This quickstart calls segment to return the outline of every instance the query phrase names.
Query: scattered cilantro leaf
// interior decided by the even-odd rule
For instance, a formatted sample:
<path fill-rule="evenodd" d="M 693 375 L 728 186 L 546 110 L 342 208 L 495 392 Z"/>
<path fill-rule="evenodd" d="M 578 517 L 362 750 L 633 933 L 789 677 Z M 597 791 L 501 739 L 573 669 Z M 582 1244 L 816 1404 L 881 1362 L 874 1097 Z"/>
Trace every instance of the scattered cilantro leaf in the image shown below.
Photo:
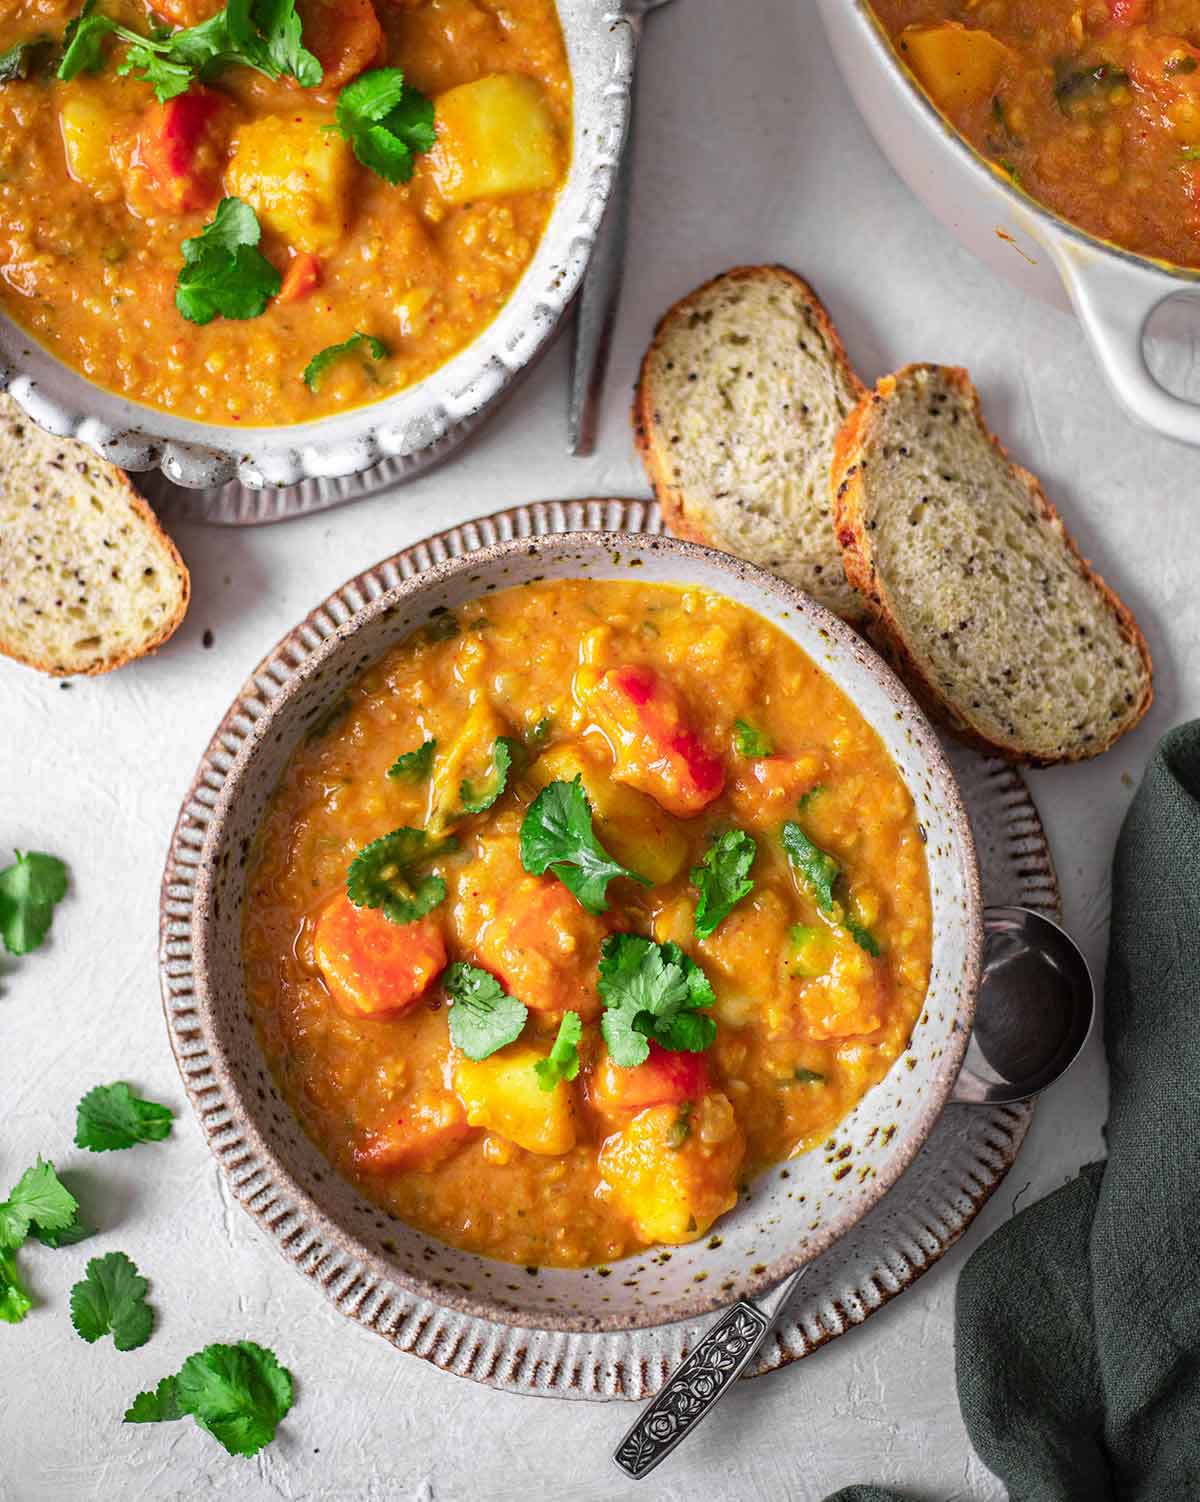
<path fill-rule="evenodd" d="M 55 906 L 66 895 L 67 875 L 65 864 L 56 857 L 40 852 L 16 853 L 16 861 L 0 872 L 0 935 L 8 952 L 14 955 L 23 955 L 39 947 L 50 927 Z"/>
<path fill-rule="evenodd" d="M 689 1100 L 683 1102 L 678 1111 L 675 1119 L 668 1130 L 666 1140 L 671 1149 L 679 1150 L 691 1136 L 692 1126 L 693 1103 Z"/>
<path fill-rule="evenodd" d="M 0 1246 L 0 1321 L 11 1324 L 20 1323 L 32 1307 L 32 1300 L 20 1280 L 13 1250 Z"/>
<path fill-rule="evenodd" d="M 600 1027 L 613 1060 L 619 1067 L 634 1067 L 648 1058 L 650 1038 L 670 1050 L 700 1052 L 712 1045 L 716 1035 L 716 1024 L 703 1010 L 715 1004 L 715 995 L 703 970 L 674 943 L 659 944 L 642 936 L 622 933 L 610 935 L 602 945 L 598 989 L 606 1009 Z"/>
<path fill-rule="evenodd" d="M 854 941 L 858 945 L 870 955 L 878 958 L 882 952 L 881 947 L 868 928 L 848 920 L 845 926 L 847 932 Z"/>
<path fill-rule="evenodd" d="M 174 1114 L 169 1107 L 134 1096 L 127 1083 L 117 1082 L 95 1087 L 82 1098 L 77 1108 L 75 1146 L 97 1152 L 127 1149 L 139 1143 L 163 1140 L 171 1131 Z"/>
<path fill-rule="evenodd" d="M 795 1066 L 793 1073 L 794 1081 L 800 1083 L 824 1083 L 826 1078 L 824 1074 L 814 1071 L 802 1066 Z"/>
<path fill-rule="evenodd" d="M 523 869 L 537 876 L 548 871 L 564 883 L 587 911 L 598 915 L 607 911 L 606 891 L 609 881 L 623 876 L 649 887 L 653 883 L 615 861 L 604 849 L 593 831 L 591 806 L 583 787 L 579 774 L 570 782 L 558 779 L 548 784 L 531 804 L 521 825 L 520 850 Z"/>
<path fill-rule="evenodd" d="M 802 811 L 810 806 L 815 799 L 824 791 L 823 785 L 816 784 L 806 791 L 797 801 L 797 807 Z"/>
<path fill-rule="evenodd" d="M 746 758 L 760 758 L 770 756 L 774 750 L 772 741 L 764 734 L 742 719 L 737 719 L 734 724 L 735 744 L 739 755 Z"/>
<path fill-rule="evenodd" d="M 1110 93 L 1129 83 L 1129 74 L 1109 62 L 1073 70 L 1068 60 L 1061 60 L 1055 67 L 1054 95 L 1060 109 L 1065 114 L 1071 114 L 1074 104 L 1081 100 L 1093 98 L 1104 93 Z"/>
<path fill-rule="evenodd" d="M 47 1229 L 37 1224 L 31 1226 L 30 1233 L 39 1243 L 51 1249 L 57 1249 L 76 1244 L 95 1234 L 95 1228 L 86 1223 L 77 1214 L 68 1225 L 52 1229 Z"/>
<path fill-rule="evenodd" d="M 400 754 L 387 772 L 387 777 L 394 780 L 405 780 L 415 783 L 427 780 L 431 774 L 437 744 L 436 739 L 428 738 L 416 750 Z"/>
<path fill-rule="evenodd" d="M 579 1014 L 569 1010 L 563 1015 L 556 1038 L 547 1057 L 537 1062 L 534 1066 L 540 1089 L 547 1092 L 553 1090 L 560 1081 L 574 1080 L 579 1073 L 580 1063 L 578 1045 L 582 1037 L 582 1022 Z"/>
<path fill-rule="evenodd" d="M 694 916 L 694 934 L 699 940 L 709 937 L 732 910 L 753 889 L 754 883 L 748 875 L 757 853 L 757 843 L 745 830 L 733 829 L 725 832 L 712 842 L 699 865 L 691 870 L 689 880 L 700 893 Z"/>
<path fill-rule="evenodd" d="M 213 1344 L 187 1358 L 177 1375 L 163 1379 L 155 1389 L 138 1394 L 123 1418 L 128 1423 L 167 1422 L 191 1414 L 201 1428 L 213 1435 L 231 1455 L 252 1456 L 270 1442 L 293 1403 L 293 1379 L 271 1351 L 248 1340 L 232 1345 Z"/>
<path fill-rule="evenodd" d="M 482 813 L 491 807 L 504 792 L 507 785 L 509 772 L 524 759 L 524 747 L 512 737 L 500 737 L 494 743 L 492 753 L 492 767 L 490 777 L 478 787 L 466 779 L 461 782 L 459 797 L 463 808 L 469 814 Z"/>
<path fill-rule="evenodd" d="M 75 1222 L 79 1204 L 58 1178 L 53 1165 L 39 1156 L 34 1166 L 26 1170 L 11 1191 L 7 1200 L 0 1204 L 0 1248 L 16 1250 L 35 1227 L 50 1232 L 63 1231 Z"/>
<path fill-rule="evenodd" d="M 833 887 L 841 873 L 841 867 L 835 858 L 815 845 L 796 822 L 788 821 L 783 825 L 781 834 L 782 842 L 792 864 L 806 882 L 819 908 L 824 912 L 832 914 L 835 909 Z"/>
<path fill-rule="evenodd" d="M 505 992 L 499 981 L 487 971 L 463 962 L 457 962 L 448 968 L 443 978 L 443 986 L 454 1002 L 449 1009 L 448 1024 L 452 1043 L 472 1060 L 481 1061 L 516 1039 L 523 1029 L 527 1016 L 527 1006 Z"/>
<path fill-rule="evenodd" d="M 111 1332 L 117 1349 L 123 1352 L 143 1345 L 149 1339 L 153 1326 L 153 1312 L 145 1300 L 148 1285 L 130 1258 L 122 1252 L 115 1251 L 88 1261 L 85 1277 L 73 1286 L 70 1296 L 71 1321 L 76 1331 L 88 1344 Z"/>
<path fill-rule="evenodd" d="M 453 838 L 431 843 L 425 830 L 402 826 L 366 846 L 354 858 L 347 872 L 347 895 L 354 906 L 381 910 L 388 921 L 398 924 L 409 923 L 425 915 L 444 900 L 447 891 L 445 881 L 438 875 L 417 876 L 415 867 L 457 847 Z"/>
<path fill-rule="evenodd" d="M 374 361 L 382 361 L 388 358 L 390 352 L 385 342 L 375 336 L 361 332 L 355 333 L 343 342 L 324 348 L 309 361 L 302 374 L 304 383 L 312 393 L 317 393 L 325 375 L 332 366 L 344 358 L 362 350 Z M 364 363 L 364 369 L 370 374 L 370 367 Z"/>
<path fill-rule="evenodd" d="M 26 79 L 32 74 L 39 51 L 47 47 L 46 38 L 34 38 L 16 44 L 0 54 L 0 85 Z"/>
<path fill-rule="evenodd" d="M 545 745 L 554 729 L 554 718 L 549 715 L 543 715 L 527 733 L 526 738 L 528 745 L 533 748 L 540 748 Z"/>
<path fill-rule="evenodd" d="M 350 144 L 358 161 L 393 185 L 412 179 L 415 155 L 430 150 L 436 142 L 433 101 L 405 83 L 402 70 L 395 68 L 376 68 L 363 73 L 341 91 L 336 106 L 334 127 Z"/>
<path fill-rule="evenodd" d="M 1181 149 L 1181 156 L 1184 160 L 1195 161 L 1200 160 L 1200 145 L 1190 144 L 1185 144 Z"/>
<path fill-rule="evenodd" d="M 214 217 L 197 236 L 182 241 L 183 264 L 177 276 L 175 302 L 177 309 L 186 320 L 203 326 L 216 317 L 243 320 L 259 316 L 281 288 L 281 275 L 257 248 L 261 235 L 258 219 L 250 205 L 235 197 L 227 197 L 219 204 Z"/>

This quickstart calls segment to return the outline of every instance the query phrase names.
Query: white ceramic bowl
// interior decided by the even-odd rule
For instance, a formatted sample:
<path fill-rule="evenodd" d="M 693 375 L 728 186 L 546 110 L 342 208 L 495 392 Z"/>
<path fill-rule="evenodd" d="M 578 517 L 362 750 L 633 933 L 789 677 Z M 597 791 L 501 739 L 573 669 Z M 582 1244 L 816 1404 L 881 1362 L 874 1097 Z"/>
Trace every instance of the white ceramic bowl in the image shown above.
<path fill-rule="evenodd" d="M 978 871 L 970 827 L 952 774 L 928 722 L 887 667 L 857 635 L 806 596 L 773 576 L 720 553 L 660 536 L 582 532 L 518 539 L 447 560 L 378 594 L 346 619 L 314 611 L 260 666 L 222 724 L 181 813 L 163 888 L 161 948 L 164 1006 L 184 1081 L 234 1193 L 294 1260 L 310 1270 L 337 1266 L 340 1286 L 350 1278 L 357 1306 L 385 1299 L 398 1286 L 468 1317 L 551 1330 L 624 1330 L 693 1317 L 768 1285 L 825 1251 L 883 1197 L 923 1144 L 950 1096 L 970 1034 L 980 967 L 981 919 Z M 932 974 L 927 998 L 907 1051 L 834 1132 L 831 1144 L 766 1172 L 718 1226 L 715 1238 L 672 1249 L 669 1257 L 633 1255 L 602 1275 L 595 1270 L 525 1270 L 441 1245 L 373 1206 L 335 1174 L 292 1116 L 269 1073 L 248 1015 L 240 952 L 246 857 L 270 796 L 302 735 L 366 666 L 437 611 L 534 578 L 626 579 L 633 568 L 637 580 L 706 586 L 758 611 L 800 645 L 850 698 L 881 737 L 911 791 L 927 843 L 933 922 Z"/>
<path fill-rule="evenodd" d="M 1143 353 L 1143 335 L 1150 318 L 1166 300 L 1199 290 L 1200 274 L 1129 253 L 1076 227 L 1026 195 L 971 147 L 934 107 L 906 66 L 900 61 L 866 0 L 817 0 L 831 45 L 849 90 L 882 150 L 915 194 L 983 261 L 1020 287 L 1050 303 L 1074 309 L 1087 332 L 1102 369 L 1117 398 L 1137 421 L 1166 436 L 1200 446 L 1200 407 L 1166 390 L 1154 377 Z"/>
<path fill-rule="evenodd" d="M 65 366 L 8 319 L 0 314 L 0 391 L 7 389 L 35 423 L 58 435 L 78 437 L 104 457 L 133 472 L 160 468 L 174 483 L 208 488 L 236 478 L 248 487 L 281 486 L 360 473 L 389 457 L 418 457 L 467 424 L 499 396 L 555 332 L 578 287 L 602 217 L 627 126 L 638 24 L 625 16 L 623 0 L 557 0 L 574 87 L 572 159 L 568 177 L 534 257 L 511 298 L 490 326 L 439 370 L 416 385 L 384 401 L 306 424 L 245 429 L 189 421 L 116 396 Z"/>

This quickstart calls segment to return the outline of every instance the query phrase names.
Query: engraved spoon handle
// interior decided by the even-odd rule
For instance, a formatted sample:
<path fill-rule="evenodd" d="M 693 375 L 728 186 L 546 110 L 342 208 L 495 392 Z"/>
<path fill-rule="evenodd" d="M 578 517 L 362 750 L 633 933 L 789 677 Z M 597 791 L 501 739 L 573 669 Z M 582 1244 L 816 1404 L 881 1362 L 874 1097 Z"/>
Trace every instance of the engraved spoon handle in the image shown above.
<path fill-rule="evenodd" d="M 802 1268 L 769 1293 L 760 1306 L 743 1300 L 729 1307 L 708 1330 L 633 1424 L 613 1454 L 616 1464 L 632 1479 L 641 1480 L 675 1449 L 731 1388 L 756 1355 L 806 1268 Z"/>

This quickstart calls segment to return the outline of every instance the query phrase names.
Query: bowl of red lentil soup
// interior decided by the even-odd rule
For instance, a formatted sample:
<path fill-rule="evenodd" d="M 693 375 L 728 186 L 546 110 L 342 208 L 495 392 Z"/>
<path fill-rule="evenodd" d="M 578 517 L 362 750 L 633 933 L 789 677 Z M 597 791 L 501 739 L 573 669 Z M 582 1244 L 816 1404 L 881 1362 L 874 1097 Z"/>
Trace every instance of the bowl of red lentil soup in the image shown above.
<path fill-rule="evenodd" d="M 955 1082 L 972 1023 L 980 953 L 980 903 L 974 843 L 952 774 L 929 724 L 887 667 L 857 635 L 787 583 L 723 554 L 656 535 L 572 533 L 500 543 L 401 582 L 385 567 L 353 581 L 310 617 L 261 665 L 217 733 L 182 816 L 164 883 L 162 973 L 171 1040 L 212 1145 L 244 1204 L 307 1268 L 334 1264 L 372 1299 L 417 1294 L 469 1315 L 543 1329 L 630 1329 L 703 1313 L 818 1256 L 879 1202 L 927 1138 Z"/>
<path fill-rule="evenodd" d="M 627 118 L 634 30 L 603 0 L 348 0 L 230 0 L 102 0 L 81 17 L 79 0 L 0 0 L 0 378 L 33 419 L 54 431 L 75 434 L 127 469 L 162 468 L 177 483 L 208 486 L 236 477 L 253 486 L 356 473 L 389 456 L 418 456 L 476 417 L 550 338 L 577 286 L 599 223 Z"/>
<path fill-rule="evenodd" d="M 979 257 L 1025 290 L 1078 314 L 1113 392 L 1135 419 L 1166 436 L 1200 445 L 1200 409 L 1159 381 L 1142 352 L 1151 315 L 1167 364 L 1187 363 L 1191 337 L 1178 298 L 1196 293 L 1200 266 L 1200 0 L 819 0 L 820 12 L 849 91 L 887 157 L 916 194 Z"/>

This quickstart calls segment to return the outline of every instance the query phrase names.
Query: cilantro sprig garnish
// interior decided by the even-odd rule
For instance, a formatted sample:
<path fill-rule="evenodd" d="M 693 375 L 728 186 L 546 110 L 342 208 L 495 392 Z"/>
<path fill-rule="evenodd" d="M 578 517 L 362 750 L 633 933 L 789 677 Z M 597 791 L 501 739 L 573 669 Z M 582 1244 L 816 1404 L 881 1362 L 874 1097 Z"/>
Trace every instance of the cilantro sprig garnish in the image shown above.
<path fill-rule="evenodd" d="M 711 1046 L 716 1036 L 716 1022 L 703 1010 L 715 1004 L 715 995 L 704 971 L 674 943 L 659 944 L 640 935 L 610 934 L 601 949 L 598 990 L 606 1009 L 600 1027 L 612 1059 L 619 1067 L 633 1067 L 647 1060 L 651 1038 L 668 1050 L 700 1052 Z"/>
<path fill-rule="evenodd" d="M 83 72 L 96 72 L 103 66 L 106 40 L 111 35 L 129 46 L 116 72 L 123 76 L 133 73 L 153 86 L 160 102 L 186 92 L 193 82 L 209 79 L 230 66 L 244 65 L 272 78 L 293 77 L 304 88 L 317 88 L 324 74 L 319 60 L 302 45 L 302 24 L 293 0 L 230 0 L 225 9 L 197 26 L 175 31 L 165 29 L 146 37 L 93 10 L 95 0 L 89 0 L 65 37 L 66 48 L 57 75 L 66 82 Z"/>
<path fill-rule="evenodd" d="M 293 1382 L 290 1372 L 282 1366 L 273 1352 L 248 1340 L 232 1345 L 212 1344 L 187 1359 L 177 1375 L 165 1377 L 155 1388 L 138 1394 L 124 1416 L 125 1423 L 150 1423 L 175 1421 L 189 1414 L 231 1454 L 250 1457 L 256 1454 L 274 1438 L 278 1426 L 293 1404 Z"/>
<path fill-rule="evenodd" d="M 443 986 L 453 1001 L 447 1016 L 452 1044 L 477 1063 L 518 1038 L 524 1027 L 528 1011 L 525 1005 L 507 993 L 497 979 L 487 971 L 464 962 L 457 962 L 448 968 L 443 978 Z"/>
<path fill-rule="evenodd" d="M 399 755 L 386 774 L 389 779 L 409 781 L 415 783 L 427 780 L 431 774 L 437 745 L 436 739 L 429 738 L 414 750 Z"/>
<path fill-rule="evenodd" d="M 711 843 L 700 864 L 691 870 L 688 878 L 699 894 L 694 916 L 694 935 L 700 939 L 709 937 L 740 901 L 752 891 L 754 884 L 748 875 L 757 853 L 757 843 L 745 830 L 732 829 L 723 833 Z"/>
<path fill-rule="evenodd" d="M 0 872 L 0 935 L 8 952 L 14 955 L 23 955 L 39 947 L 50 927 L 55 906 L 64 898 L 67 887 L 67 872 L 64 863 L 56 857 L 40 852 L 16 853 L 16 861 Z"/>
<path fill-rule="evenodd" d="M 75 1146 L 95 1152 L 123 1150 L 140 1143 L 156 1142 L 165 1139 L 171 1132 L 174 1114 L 170 1108 L 135 1096 L 126 1083 L 117 1082 L 95 1087 L 81 1098 L 77 1108 Z"/>
<path fill-rule="evenodd" d="M 591 806 L 583 787 L 580 774 L 571 781 L 557 780 L 550 782 L 532 803 L 523 820 L 520 833 L 520 853 L 523 868 L 536 876 L 549 871 L 565 884 L 586 910 L 597 915 L 607 912 L 607 883 L 622 876 L 646 886 L 653 885 L 648 879 L 616 862 L 600 843 L 593 830 Z"/>
<path fill-rule="evenodd" d="M 345 341 L 324 348 L 309 361 L 302 374 L 304 383 L 312 394 L 318 392 L 325 375 L 331 367 L 351 355 L 362 352 L 375 362 L 386 360 L 390 353 L 388 346 L 378 337 L 362 332 L 356 332 Z M 363 371 L 374 377 L 374 373 L 369 362 L 362 360 Z"/>
<path fill-rule="evenodd" d="M 781 839 L 790 861 L 806 883 L 819 909 L 847 933 L 866 952 L 876 957 L 883 951 L 868 929 L 849 918 L 842 903 L 835 897 L 834 886 L 843 874 L 841 865 L 832 855 L 818 847 L 795 821 L 789 821 L 782 826 Z"/>
<path fill-rule="evenodd" d="M 507 736 L 498 738 L 494 743 L 492 751 L 492 767 L 489 775 L 478 785 L 465 779 L 461 782 L 459 797 L 464 811 L 469 814 L 478 814 L 490 809 L 506 789 L 510 771 L 524 759 L 524 746 L 515 739 Z"/>
<path fill-rule="evenodd" d="M 735 745 L 740 756 L 750 759 L 755 759 L 770 756 L 774 750 L 771 739 L 741 718 L 734 722 Z"/>
<path fill-rule="evenodd" d="M 352 905 L 380 910 L 391 923 L 406 924 L 422 917 L 443 901 L 447 891 L 445 879 L 433 874 L 418 875 L 417 867 L 457 848 L 457 842 L 451 837 L 432 843 L 424 829 L 401 827 L 367 845 L 353 859 L 347 873 L 347 894 Z"/>
<path fill-rule="evenodd" d="M 257 248 L 262 231 L 252 206 L 237 198 L 228 196 L 219 204 L 214 217 L 197 236 L 182 241 L 183 265 L 177 275 L 175 305 L 183 318 L 202 326 L 218 316 L 239 321 L 260 316 L 281 287 L 281 274 Z"/>
<path fill-rule="evenodd" d="M 61 1237 L 65 1240 L 78 1225 L 78 1202 L 57 1177 L 53 1164 L 39 1157 L 34 1165 L 23 1174 L 0 1207 L 0 1322 L 19 1323 L 32 1307 L 32 1300 L 20 1279 L 15 1253 L 30 1235 L 46 1240 L 49 1245 L 60 1244 L 51 1238 Z"/>
<path fill-rule="evenodd" d="M 569 1010 L 563 1015 L 555 1040 L 547 1057 L 537 1062 L 534 1067 L 541 1090 L 548 1092 L 554 1089 L 560 1081 L 571 1081 L 577 1077 L 580 1067 L 580 1059 L 578 1045 L 582 1038 L 582 1021 L 578 1013 Z"/>
<path fill-rule="evenodd" d="M 411 180 L 415 155 L 430 150 L 436 142 L 433 101 L 405 83 L 403 71 L 398 68 L 377 68 L 365 72 L 341 90 L 337 101 L 334 127 L 349 143 L 358 161 L 393 185 Z"/>
<path fill-rule="evenodd" d="M 128 1256 L 119 1250 L 88 1261 L 85 1277 L 74 1285 L 70 1294 L 71 1323 L 84 1341 L 93 1343 L 111 1331 L 117 1351 L 127 1351 L 140 1347 L 149 1339 L 154 1323 L 153 1311 L 144 1298 L 149 1285 Z"/>

